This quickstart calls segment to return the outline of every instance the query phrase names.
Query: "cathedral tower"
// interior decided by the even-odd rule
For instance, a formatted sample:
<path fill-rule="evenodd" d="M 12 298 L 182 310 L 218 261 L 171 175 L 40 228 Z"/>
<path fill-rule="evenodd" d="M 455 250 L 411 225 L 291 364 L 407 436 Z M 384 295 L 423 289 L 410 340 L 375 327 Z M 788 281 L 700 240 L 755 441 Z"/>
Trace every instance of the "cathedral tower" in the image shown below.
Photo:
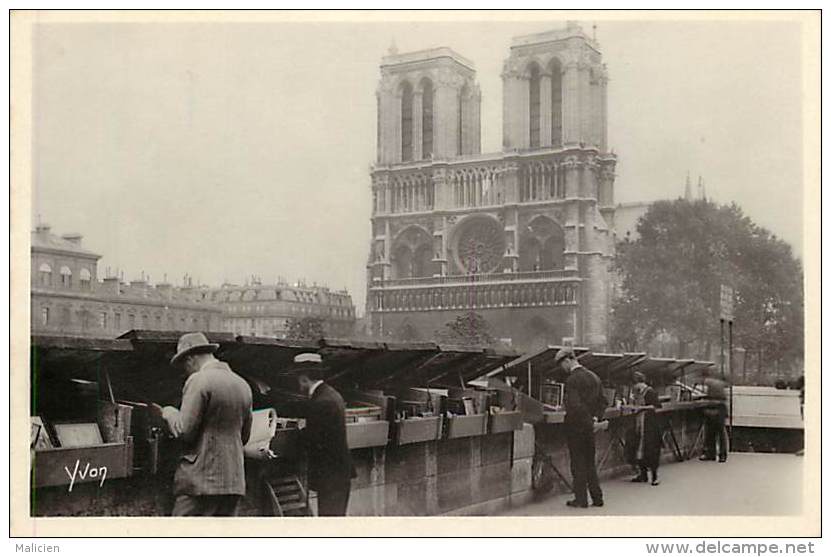
<path fill-rule="evenodd" d="M 381 80 L 377 91 L 378 121 L 377 163 L 382 164 L 406 163 L 480 153 L 480 92 L 475 80 L 475 71 L 471 62 L 448 48 L 437 48 L 399 55 L 394 49 L 381 61 Z"/>
<path fill-rule="evenodd" d="M 572 22 L 562 29 L 514 38 L 503 70 L 503 151 L 480 155 L 480 95 L 471 63 L 448 47 L 383 57 L 378 98 L 378 157 L 372 171 L 372 239 L 368 268 L 367 310 L 376 334 L 394 338 L 400 331 L 417 332 L 425 339 L 460 314 L 475 310 L 491 324 L 493 334 L 522 349 L 571 341 L 594 348 L 606 347 L 611 292 L 609 267 L 614 251 L 614 155 L 608 152 L 606 134 L 606 73 L 597 43 Z"/>

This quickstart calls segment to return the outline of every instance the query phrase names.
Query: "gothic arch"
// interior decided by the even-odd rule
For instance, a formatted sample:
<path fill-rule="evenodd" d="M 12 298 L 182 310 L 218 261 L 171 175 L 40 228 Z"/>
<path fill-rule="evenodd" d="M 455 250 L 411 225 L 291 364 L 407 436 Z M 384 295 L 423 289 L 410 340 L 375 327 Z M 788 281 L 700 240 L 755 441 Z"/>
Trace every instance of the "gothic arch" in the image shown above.
<path fill-rule="evenodd" d="M 522 76 L 527 79 L 531 77 L 531 73 L 535 68 L 538 73 L 542 73 L 542 68 L 546 66 L 540 59 L 535 56 L 531 56 L 525 63 L 522 67 Z"/>
<path fill-rule="evenodd" d="M 553 56 L 548 63 L 547 67 L 551 77 L 551 99 L 550 103 L 551 111 L 551 141 L 553 146 L 562 146 L 563 110 L 563 65 L 559 57 Z"/>
<path fill-rule="evenodd" d="M 399 91 L 401 102 L 401 108 L 400 112 L 401 118 L 401 158 L 402 162 L 413 161 L 413 120 L 414 116 L 413 111 L 413 88 L 409 81 L 405 79 L 399 84 Z"/>
<path fill-rule="evenodd" d="M 524 229 L 520 237 L 519 262 L 521 271 L 539 271 L 559 269 L 563 268 L 563 255 L 565 247 L 564 231 L 560 225 L 549 217 L 538 215 L 532 219 Z"/>
<path fill-rule="evenodd" d="M 423 77 L 419 83 L 419 88 L 422 96 L 421 103 L 421 145 L 422 159 L 430 159 L 434 151 L 434 104 L 435 90 L 432 80 L 428 77 Z"/>
<path fill-rule="evenodd" d="M 400 231 L 394 236 L 392 246 L 392 264 L 393 278 L 398 279 L 404 278 L 425 277 L 433 275 L 432 251 L 432 243 L 431 236 L 427 230 L 417 225 L 409 225 Z"/>
<path fill-rule="evenodd" d="M 535 61 L 529 63 L 526 69 L 528 75 L 529 97 L 528 101 L 529 113 L 529 147 L 534 148 L 539 147 L 541 142 L 541 89 L 542 71 L 539 64 Z"/>

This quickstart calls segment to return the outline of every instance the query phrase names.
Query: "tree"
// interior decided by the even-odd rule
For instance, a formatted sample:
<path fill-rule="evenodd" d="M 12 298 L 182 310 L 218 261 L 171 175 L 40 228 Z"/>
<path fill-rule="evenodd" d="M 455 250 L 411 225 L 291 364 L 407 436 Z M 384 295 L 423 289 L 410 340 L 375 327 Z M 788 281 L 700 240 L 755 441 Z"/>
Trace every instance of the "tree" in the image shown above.
<path fill-rule="evenodd" d="M 483 316 L 474 312 L 469 312 L 458 316 L 452 321 L 445 324 L 444 328 L 435 332 L 436 339 L 441 343 L 465 346 L 487 346 L 495 344 L 495 340 L 490 332 L 490 326 Z"/>
<path fill-rule="evenodd" d="M 286 338 L 292 340 L 319 340 L 325 336 L 325 324 L 323 319 L 316 317 L 305 317 L 301 319 L 290 319 Z"/>
<path fill-rule="evenodd" d="M 409 321 L 404 321 L 394 330 L 389 332 L 388 335 L 392 340 L 400 342 L 417 342 L 422 340 L 422 336 L 419 330 Z"/>
<path fill-rule="evenodd" d="M 790 246 L 753 222 L 737 205 L 720 205 L 704 200 L 655 202 L 637 224 L 638 240 L 626 240 L 618 245 L 615 268 L 620 280 L 620 295 L 613 304 L 612 342 L 616 350 L 642 350 L 660 335 L 668 335 L 678 342 L 678 357 L 708 357 L 711 347 L 719 342 L 719 292 L 722 284 L 732 286 L 736 292 L 735 308 L 734 343 L 756 354 L 757 368 L 797 364 L 802 360 L 803 314 L 802 270 L 800 262 L 792 255 Z"/>

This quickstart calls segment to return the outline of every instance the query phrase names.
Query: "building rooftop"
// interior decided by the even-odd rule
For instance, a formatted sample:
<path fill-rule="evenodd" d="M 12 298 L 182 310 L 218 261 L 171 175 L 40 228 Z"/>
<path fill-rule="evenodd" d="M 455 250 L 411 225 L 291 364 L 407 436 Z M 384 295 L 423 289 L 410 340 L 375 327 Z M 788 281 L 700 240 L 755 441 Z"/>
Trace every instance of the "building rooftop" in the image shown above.
<path fill-rule="evenodd" d="M 557 41 L 575 37 L 584 39 L 590 45 L 598 51 L 599 45 L 593 38 L 586 34 L 579 23 L 575 21 L 567 21 L 564 27 L 543 32 L 513 37 L 511 45 L 511 48 L 520 47 Z"/>
<path fill-rule="evenodd" d="M 45 223 L 37 226 L 35 230 L 31 232 L 31 246 L 33 250 L 40 250 L 57 251 L 90 258 L 100 259 L 101 255 L 95 253 L 82 247 L 82 235 L 75 233 L 66 234 L 59 236 L 51 232 L 51 227 Z"/>
<path fill-rule="evenodd" d="M 209 295 L 212 300 L 219 303 L 226 302 L 279 300 L 331 305 L 333 301 L 351 300 L 351 296 L 346 290 L 333 291 L 325 286 L 314 285 L 310 286 L 302 285 L 296 285 L 279 282 L 275 284 L 265 284 L 259 283 L 247 285 L 237 285 L 225 284 L 218 288 L 209 289 Z"/>
<path fill-rule="evenodd" d="M 387 55 L 382 58 L 381 67 L 408 64 L 443 58 L 449 59 L 465 67 L 470 70 L 475 70 L 475 66 L 473 62 L 448 47 L 439 47 L 434 48 L 398 54 L 394 49 Z"/>

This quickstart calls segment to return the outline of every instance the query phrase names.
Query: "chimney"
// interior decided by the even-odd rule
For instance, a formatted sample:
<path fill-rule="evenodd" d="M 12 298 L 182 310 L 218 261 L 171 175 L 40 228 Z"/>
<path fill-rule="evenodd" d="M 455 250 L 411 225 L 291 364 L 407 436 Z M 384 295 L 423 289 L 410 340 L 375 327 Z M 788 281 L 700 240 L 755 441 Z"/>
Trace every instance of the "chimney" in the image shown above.
<path fill-rule="evenodd" d="M 69 233 L 61 235 L 63 239 L 75 245 L 80 246 L 83 236 L 78 233 Z"/>
<path fill-rule="evenodd" d="M 142 296 L 146 296 L 148 288 L 148 284 L 143 276 L 138 280 L 130 280 L 129 288 L 134 294 L 138 294 Z"/>
<path fill-rule="evenodd" d="M 167 299 L 171 298 L 173 288 L 171 284 L 166 282 L 155 285 L 155 289 Z"/>
<path fill-rule="evenodd" d="M 107 295 L 111 295 L 115 296 L 120 293 L 120 279 L 116 276 L 106 276 L 101 282 L 100 286 L 101 292 Z"/>

